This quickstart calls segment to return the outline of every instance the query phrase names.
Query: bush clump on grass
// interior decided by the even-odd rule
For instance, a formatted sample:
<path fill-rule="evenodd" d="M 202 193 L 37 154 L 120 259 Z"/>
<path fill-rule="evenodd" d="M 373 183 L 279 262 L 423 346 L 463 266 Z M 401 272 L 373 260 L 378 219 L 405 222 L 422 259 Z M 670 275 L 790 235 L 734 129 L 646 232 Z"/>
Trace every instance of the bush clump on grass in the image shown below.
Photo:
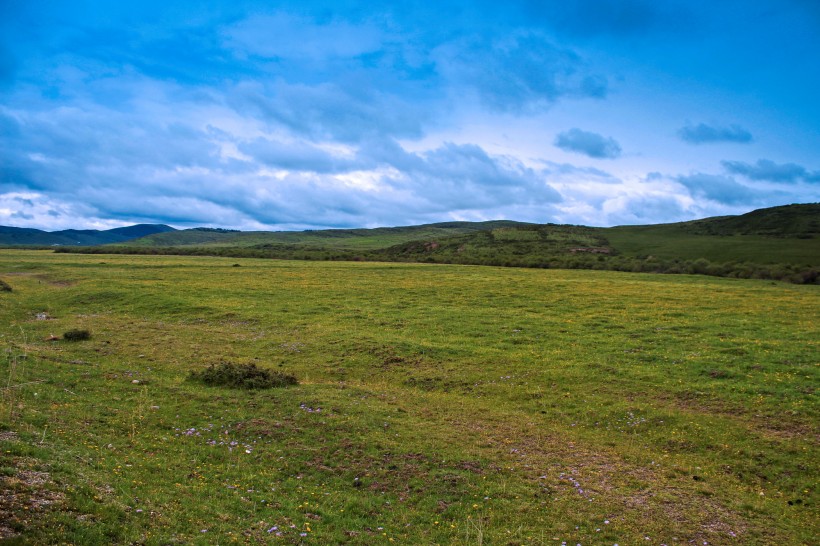
<path fill-rule="evenodd" d="M 291 386 L 299 383 L 294 376 L 260 368 L 253 364 L 237 364 L 224 362 L 217 365 L 212 364 L 204 370 L 191 372 L 189 379 L 201 382 L 210 386 L 223 386 L 248 389 L 260 389 Z"/>
<path fill-rule="evenodd" d="M 68 331 L 63 334 L 63 338 L 67 341 L 79 341 L 86 340 L 90 339 L 91 335 L 89 331 L 85 330 L 74 329 Z"/>
<path fill-rule="evenodd" d="M 0 292 L 12 292 L 12 287 L 0 278 Z"/>

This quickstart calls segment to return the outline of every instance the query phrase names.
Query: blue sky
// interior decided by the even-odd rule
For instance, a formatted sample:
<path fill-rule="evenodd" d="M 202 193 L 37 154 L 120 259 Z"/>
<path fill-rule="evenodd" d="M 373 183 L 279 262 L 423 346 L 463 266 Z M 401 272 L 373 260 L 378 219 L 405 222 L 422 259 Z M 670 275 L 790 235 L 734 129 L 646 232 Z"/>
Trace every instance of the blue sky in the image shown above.
<path fill-rule="evenodd" d="M 505 1 L 370 2 L 152 1 L 136 2 L 0 0 L 0 224 L 45 229 L 108 228 L 140 222 L 250 229 L 291 229 L 404 225 L 453 220 L 506 219 L 605 226 L 676 221 L 743 212 L 774 205 L 820 201 L 820 4 L 813 0 L 676 1 L 648 0 Z"/>

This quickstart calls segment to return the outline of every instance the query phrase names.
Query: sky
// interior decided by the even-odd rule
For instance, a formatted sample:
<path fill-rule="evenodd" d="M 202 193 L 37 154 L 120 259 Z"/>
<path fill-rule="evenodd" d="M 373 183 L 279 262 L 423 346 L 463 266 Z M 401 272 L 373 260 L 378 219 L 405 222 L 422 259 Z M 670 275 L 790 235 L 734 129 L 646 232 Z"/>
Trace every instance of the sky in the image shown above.
<path fill-rule="evenodd" d="M 412 225 L 453 220 L 479 221 L 495 219 L 602 226 L 659 223 L 741 213 L 769 206 L 820 201 L 820 3 L 815 0 L 629 0 L 383 1 L 92 1 L 0 0 L 0 225 L 46 229 L 105 229 L 138 223 L 164 223 L 180 228 L 204 226 L 249 230 L 289 230 Z"/>

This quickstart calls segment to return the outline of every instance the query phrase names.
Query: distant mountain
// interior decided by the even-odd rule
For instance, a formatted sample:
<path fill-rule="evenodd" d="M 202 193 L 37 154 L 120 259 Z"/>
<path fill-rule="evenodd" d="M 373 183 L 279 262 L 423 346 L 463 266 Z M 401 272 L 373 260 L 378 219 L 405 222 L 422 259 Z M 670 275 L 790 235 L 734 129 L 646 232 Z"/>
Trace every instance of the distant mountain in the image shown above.
<path fill-rule="evenodd" d="M 743 215 L 716 217 L 678 223 L 597 228 L 524 223 L 504 220 L 480 222 L 448 222 L 398 227 L 293 231 L 243 231 L 208 228 L 177 230 L 166 225 L 142 224 L 103 231 L 91 230 L 69 230 L 48 232 L 32 229 L 0 226 L 0 245 L 76 246 L 125 245 L 130 248 L 229 249 L 247 248 L 262 251 L 339 251 L 362 252 L 378 251 L 383 258 L 409 260 L 433 257 L 444 260 L 460 261 L 481 248 L 481 254 L 505 254 L 509 251 L 519 256 L 542 257 L 579 248 L 608 247 L 610 255 L 645 256 L 690 259 L 694 258 L 750 260 L 761 262 L 781 262 L 816 263 L 815 252 L 820 235 L 820 203 L 781 206 L 756 210 Z M 807 243 L 776 243 L 784 239 L 803 240 Z"/>
<path fill-rule="evenodd" d="M 0 226 L 0 246 L 92 246 L 129 241 L 154 234 L 167 232 L 176 230 L 170 226 L 153 224 L 141 224 L 107 230 L 66 230 L 50 232 L 35 229 Z"/>

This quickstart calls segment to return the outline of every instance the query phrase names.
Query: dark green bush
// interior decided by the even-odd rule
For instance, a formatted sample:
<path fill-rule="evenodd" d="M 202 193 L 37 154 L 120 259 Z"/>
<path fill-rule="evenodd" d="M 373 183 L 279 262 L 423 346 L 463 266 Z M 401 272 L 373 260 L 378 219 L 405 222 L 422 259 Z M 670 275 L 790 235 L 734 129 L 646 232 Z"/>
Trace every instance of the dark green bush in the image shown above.
<path fill-rule="evenodd" d="M 67 331 L 63 334 L 63 338 L 67 341 L 79 341 L 86 340 L 90 339 L 90 332 L 87 330 L 83 330 L 76 329 Z"/>
<path fill-rule="evenodd" d="M 237 364 L 225 362 L 216 365 L 212 364 L 202 371 L 191 371 L 189 379 L 201 382 L 210 386 L 223 386 L 248 389 L 259 389 L 291 386 L 299 383 L 294 376 L 260 368 L 253 364 Z"/>

